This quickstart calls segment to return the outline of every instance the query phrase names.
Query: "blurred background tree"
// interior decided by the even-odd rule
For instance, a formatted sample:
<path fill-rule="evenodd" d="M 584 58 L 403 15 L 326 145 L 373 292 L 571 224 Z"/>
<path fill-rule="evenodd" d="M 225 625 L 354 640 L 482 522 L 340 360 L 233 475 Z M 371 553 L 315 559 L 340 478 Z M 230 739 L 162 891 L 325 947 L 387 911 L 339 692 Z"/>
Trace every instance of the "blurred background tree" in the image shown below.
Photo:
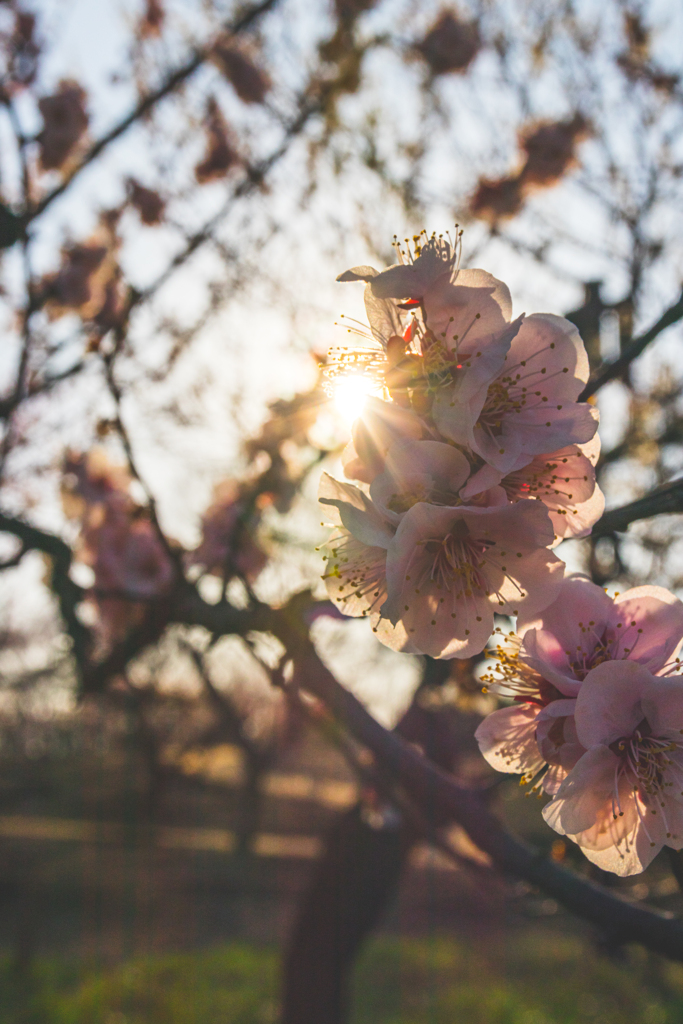
<path fill-rule="evenodd" d="M 683 379 L 680 368 L 683 189 L 682 11 L 672 2 L 484 0 L 452 5 L 404 0 L 266 1 L 240 6 L 221 0 L 4 1 L 0 5 L 0 323 L 0 477 L 2 794 L 8 878 L 22 877 L 14 959 L 27 964 L 40 932 L 40 892 L 49 884 L 20 845 L 50 815 L 72 823 L 71 841 L 95 844 L 90 819 L 114 823 L 166 828 L 161 846 L 236 851 L 231 885 L 253 890 L 254 863 L 282 831 L 298 857 L 329 822 L 332 837 L 304 896 L 289 948 L 285 1009 L 291 1021 L 344 1019 L 349 971 L 362 941 L 389 903 L 419 837 L 435 841 L 432 826 L 406 807 L 334 704 L 313 686 L 303 697 L 287 673 L 310 657 L 308 633 L 324 662 L 382 720 L 463 781 L 491 782 L 472 747 L 473 721 L 486 708 L 472 664 L 434 666 L 378 648 L 364 622 L 338 622 L 325 599 L 315 547 L 324 537 L 314 499 L 320 469 L 333 467 L 348 436 L 348 406 L 321 387 L 321 364 L 349 328 L 334 323 L 341 309 L 363 321 L 360 293 L 334 286 L 335 274 L 353 264 L 393 262 L 391 236 L 463 225 L 465 265 L 483 266 L 510 284 L 517 310 L 568 314 L 581 331 L 595 374 L 588 389 L 602 413 L 599 479 L 610 509 L 589 540 L 564 542 L 559 551 L 570 566 L 617 590 L 647 581 L 683 590 L 682 494 L 675 481 L 683 468 Z M 295 787 L 322 812 L 302 823 L 290 806 L 275 823 L 269 797 L 291 800 Z M 515 804 L 510 819 L 549 850 L 552 838 Z M 650 889 L 672 894 L 670 868 L 658 861 Z M 321 763 L 341 789 L 312 797 Z M 310 963 L 322 964 L 317 1005 L 311 1002 Z M 476 875 L 479 853 L 465 844 L 459 855 Z"/>

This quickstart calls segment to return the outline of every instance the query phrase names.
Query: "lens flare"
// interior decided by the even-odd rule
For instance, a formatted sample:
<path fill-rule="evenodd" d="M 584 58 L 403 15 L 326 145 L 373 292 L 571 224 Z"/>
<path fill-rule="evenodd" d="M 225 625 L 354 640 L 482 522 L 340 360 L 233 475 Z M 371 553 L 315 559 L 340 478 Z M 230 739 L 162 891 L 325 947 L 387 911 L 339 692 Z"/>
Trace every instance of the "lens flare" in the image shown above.
<path fill-rule="evenodd" d="M 378 391 L 377 384 L 371 377 L 361 374 L 352 374 L 338 377 L 334 382 L 333 399 L 335 407 L 346 422 L 350 425 L 362 414 L 368 397 L 372 395 L 377 395 L 381 397 L 381 390 Z"/>

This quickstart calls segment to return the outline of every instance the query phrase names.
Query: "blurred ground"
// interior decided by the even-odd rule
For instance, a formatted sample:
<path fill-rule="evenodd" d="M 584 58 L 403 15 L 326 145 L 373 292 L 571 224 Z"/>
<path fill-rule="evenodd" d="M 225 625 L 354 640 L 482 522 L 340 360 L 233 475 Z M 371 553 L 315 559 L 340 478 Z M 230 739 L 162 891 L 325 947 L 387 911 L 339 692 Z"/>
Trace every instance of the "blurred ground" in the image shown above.
<path fill-rule="evenodd" d="M 239 834 L 244 767 L 238 749 L 224 743 L 210 750 L 184 750 L 150 788 L 135 747 L 90 733 L 88 742 L 34 736 L 23 754 L 0 747 L 0 1021 L 15 1024 L 263 1024 L 277 1020 L 277 956 L 330 824 L 357 799 L 357 785 L 341 757 L 312 733 L 280 752 L 260 781 L 261 803 L 249 850 L 239 849 Z M 415 850 L 379 937 L 370 945 L 358 972 L 355 1024 L 624 1024 L 672 1024 L 683 1019 L 683 969 L 634 950 L 606 949 L 601 938 L 526 885 L 500 879 L 481 864 L 457 867 L 423 845 Z M 514 779 L 497 788 L 497 809 L 513 828 L 547 850 L 555 837 L 543 824 L 536 800 L 526 800 Z M 603 877 L 629 899 L 641 899 L 678 913 L 682 900 L 664 857 L 644 876 L 619 882 Z M 586 868 L 571 848 L 554 852 Z M 463 854 L 471 853 L 461 835 L 455 837 Z"/>
<path fill-rule="evenodd" d="M 369 947 L 358 969 L 352 1024 L 545 1024 L 677 1024 L 683 1013 L 683 967 L 662 964 L 644 955 L 630 957 L 628 964 L 597 956 L 574 935 L 560 935 L 555 927 L 544 926 L 484 942 L 436 934 L 429 938 L 379 936 Z M 201 952 L 132 959 L 108 972 L 54 959 L 37 961 L 28 977 L 18 977 L 6 961 L 2 966 L 2 1020 L 24 1024 L 276 1024 L 278 961 L 274 948 L 234 943 Z"/>

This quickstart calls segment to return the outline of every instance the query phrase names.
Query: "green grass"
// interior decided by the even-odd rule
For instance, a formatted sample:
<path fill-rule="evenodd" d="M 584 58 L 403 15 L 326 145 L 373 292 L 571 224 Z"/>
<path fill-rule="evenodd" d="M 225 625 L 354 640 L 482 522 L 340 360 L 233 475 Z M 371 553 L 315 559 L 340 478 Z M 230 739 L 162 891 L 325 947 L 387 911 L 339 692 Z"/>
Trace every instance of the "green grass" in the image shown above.
<path fill-rule="evenodd" d="M 538 930 L 516 937 L 508 932 L 506 943 L 469 946 L 442 936 L 431 940 L 381 940 L 368 949 L 357 975 L 355 1024 L 550 1024 L 679 1024 L 683 1019 L 683 968 L 656 962 L 644 955 L 630 956 L 628 963 L 616 964 L 571 936 Z"/>
<path fill-rule="evenodd" d="M 683 969 L 635 951 L 624 963 L 613 962 L 573 936 L 540 927 L 503 942 L 470 944 L 443 935 L 428 939 L 379 938 L 369 946 L 356 972 L 354 1024 L 679 1024 L 683 1019 Z M 28 978 L 18 979 L 7 961 L 0 963 L 0 1019 L 3 1024 L 275 1024 L 277 1018 L 278 953 L 239 942 L 209 951 L 138 958 L 110 970 L 97 971 L 78 964 L 44 960 L 34 965 Z"/>

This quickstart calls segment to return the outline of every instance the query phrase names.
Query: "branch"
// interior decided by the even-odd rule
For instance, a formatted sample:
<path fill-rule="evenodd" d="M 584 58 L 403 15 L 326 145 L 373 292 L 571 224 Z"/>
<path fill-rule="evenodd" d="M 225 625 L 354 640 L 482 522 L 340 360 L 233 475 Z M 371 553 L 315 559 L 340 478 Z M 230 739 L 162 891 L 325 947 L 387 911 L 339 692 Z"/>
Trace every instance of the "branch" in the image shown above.
<path fill-rule="evenodd" d="M 580 395 L 578 400 L 584 402 L 607 383 L 625 372 L 629 366 L 660 333 L 683 318 L 683 291 L 676 303 L 670 307 L 648 331 L 631 341 L 624 349 L 621 355 L 613 362 L 608 364 L 598 371 L 594 377 L 588 383 Z"/>
<path fill-rule="evenodd" d="M 683 924 L 647 908 L 627 903 L 606 890 L 544 858 L 535 849 L 511 836 L 488 809 L 479 793 L 461 786 L 394 734 L 384 729 L 349 692 L 345 690 L 319 660 L 311 644 L 299 646 L 310 648 L 297 663 L 299 681 L 310 691 L 319 696 L 360 742 L 367 746 L 420 806 L 429 808 L 445 822 L 453 818 L 460 823 L 477 846 L 486 852 L 501 871 L 517 876 L 540 888 L 572 912 L 591 922 L 620 943 L 635 941 L 674 960 L 683 961 Z"/>
<path fill-rule="evenodd" d="M 77 176 L 102 153 L 105 148 L 119 137 L 132 125 L 141 119 L 161 100 L 181 86 L 207 59 L 211 51 L 211 46 L 194 49 L 186 63 L 171 72 L 159 87 L 143 96 L 129 113 L 106 134 L 93 144 L 73 172 L 41 200 L 38 204 L 27 211 L 21 220 L 24 227 L 38 216 L 61 195 L 65 192 Z M 242 32 L 273 7 L 278 0 L 261 0 L 225 27 L 225 31 L 233 35 Z"/>
<path fill-rule="evenodd" d="M 605 512 L 592 529 L 591 536 L 595 538 L 626 530 L 630 523 L 662 514 L 678 513 L 683 512 L 683 479 L 680 479 L 624 506 Z"/>
<path fill-rule="evenodd" d="M 324 100 L 319 97 L 312 100 L 305 100 L 301 110 L 287 127 L 281 142 L 269 155 L 256 163 L 245 165 L 245 177 L 237 185 L 221 207 L 198 231 L 187 237 L 185 247 L 172 258 L 167 266 L 152 283 L 143 290 L 133 292 L 127 305 L 125 316 L 129 315 L 134 308 L 152 297 L 166 282 L 178 267 L 182 266 L 199 247 L 212 238 L 212 233 L 230 211 L 234 203 L 262 185 L 266 175 L 272 168 L 286 153 L 292 140 L 297 137 L 312 116 L 321 110 Z"/>
<path fill-rule="evenodd" d="M 416 749 L 382 727 L 322 663 L 294 611 L 294 601 L 278 611 L 262 606 L 251 612 L 239 612 L 227 605 L 207 605 L 196 592 L 188 592 L 184 607 L 178 606 L 173 613 L 189 624 L 200 624 L 214 633 L 235 632 L 235 617 L 244 616 L 252 621 L 247 628 L 270 631 L 282 641 L 295 665 L 294 682 L 322 700 L 334 717 L 348 729 L 358 742 L 366 746 L 419 807 L 429 807 L 440 826 L 454 819 L 463 826 L 475 844 L 489 855 L 499 870 L 523 879 L 540 888 L 572 912 L 592 923 L 620 943 L 635 941 L 674 960 L 683 961 L 683 924 L 651 909 L 628 903 L 604 889 L 544 858 L 538 851 L 508 834 L 486 806 L 480 792 L 457 785 L 454 779 L 422 756 Z"/>
<path fill-rule="evenodd" d="M 89 631 L 80 620 L 76 612 L 76 608 L 83 598 L 83 590 L 71 578 L 69 574 L 72 560 L 72 553 L 69 547 L 61 538 L 32 526 L 21 519 L 0 512 L 0 532 L 10 533 L 21 541 L 23 551 L 35 550 L 43 553 L 51 559 L 52 564 L 51 587 L 57 598 L 60 611 L 68 633 L 72 639 L 74 656 L 80 673 L 82 674 L 88 658 L 91 642 Z"/>
<path fill-rule="evenodd" d="M 80 359 L 67 369 L 46 378 L 41 382 L 29 387 L 24 397 L 28 399 L 48 393 L 56 385 L 80 372 L 85 365 L 84 359 Z M 22 399 L 21 395 L 16 392 L 4 398 L 0 398 L 0 420 L 6 420 L 20 403 Z"/>

